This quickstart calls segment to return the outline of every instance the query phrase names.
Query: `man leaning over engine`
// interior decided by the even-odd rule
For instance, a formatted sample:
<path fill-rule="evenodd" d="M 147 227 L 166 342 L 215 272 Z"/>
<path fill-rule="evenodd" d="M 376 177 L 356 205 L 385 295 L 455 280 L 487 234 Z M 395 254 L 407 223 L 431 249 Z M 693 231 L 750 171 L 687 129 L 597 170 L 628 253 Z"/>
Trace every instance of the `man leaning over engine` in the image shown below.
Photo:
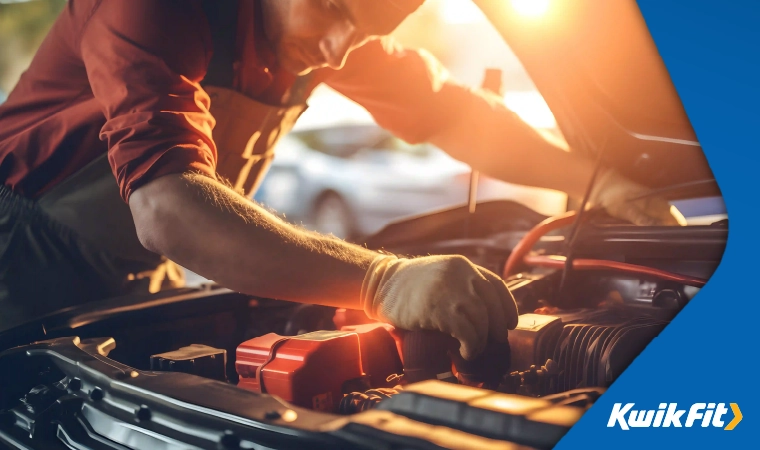
<path fill-rule="evenodd" d="M 593 170 L 591 162 L 552 146 L 505 108 L 500 98 L 456 84 L 429 53 L 404 49 L 386 36 L 424 0 L 193 0 L 70 0 L 0 112 L 0 330 L 62 307 L 161 285 L 162 280 L 177 278 L 170 260 L 234 290 L 258 296 L 365 310 L 367 314 L 405 329 L 437 329 L 460 340 L 463 357 L 477 356 L 489 339 L 504 340 L 517 321 L 516 304 L 500 277 L 460 256 L 434 256 L 409 259 L 386 255 L 288 225 L 240 194 L 254 192 L 271 160 L 273 147 L 303 111 L 308 94 L 322 82 L 364 106 L 380 125 L 410 143 L 428 141 L 484 173 L 510 182 L 550 188 L 581 196 Z M 607 206 L 644 189 L 608 170 L 594 202 Z M 670 220 L 666 203 L 646 210 L 631 208 L 609 212 L 640 224 Z"/>

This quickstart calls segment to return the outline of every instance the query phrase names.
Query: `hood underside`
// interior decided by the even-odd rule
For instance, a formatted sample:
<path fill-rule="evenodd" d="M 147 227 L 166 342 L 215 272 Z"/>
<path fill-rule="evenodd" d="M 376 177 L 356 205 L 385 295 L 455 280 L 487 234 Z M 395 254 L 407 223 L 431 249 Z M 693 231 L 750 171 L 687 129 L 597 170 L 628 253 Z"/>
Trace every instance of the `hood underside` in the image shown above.
<path fill-rule="evenodd" d="M 653 188 L 658 188 L 714 178 L 663 62 L 634 0 L 599 1 L 595 0 L 550 0 L 547 10 L 539 16 L 528 17 L 517 12 L 512 6 L 513 2 L 504 0 L 474 0 L 494 25 L 520 60 L 554 114 L 561 130 L 573 151 L 596 157 L 601 153 L 606 165 L 613 166 L 632 179 Z"/>

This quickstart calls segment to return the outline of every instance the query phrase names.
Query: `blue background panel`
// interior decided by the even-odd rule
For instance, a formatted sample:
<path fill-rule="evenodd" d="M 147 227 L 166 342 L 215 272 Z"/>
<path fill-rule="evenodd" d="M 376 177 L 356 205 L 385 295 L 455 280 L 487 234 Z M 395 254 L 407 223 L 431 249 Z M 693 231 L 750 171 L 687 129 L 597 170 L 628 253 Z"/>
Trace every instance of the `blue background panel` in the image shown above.
<path fill-rule="evenodd" d="M 760 448 L 760 437 L 756 436 L 758 421 L 758 348 L 760 344 L 760 295 L 757 291 L 760 266 L 755 258 L 760 257 L 760 221 L 757 217 L 760 206 L 760 74 L 760 1 L 746 0 L 717 1 L 697 0 L 638 0 L 639 6 L 666 65 L 723 193 L 729 218 L 729 241 L 722 263 L 710 282 L 647 348 L 597 403 L 560 442 L 557 448 L 726 448 L 737 445 L 747 448 Z M 710 428 L 659 428 L 622 430 L 605 426 L 615 402 L 635 402 L 638 409 L 656 409 L 661 402 L 677 402 L 682 410 L 697 402 L 738 402 L 744 417 L 742 422 L 732 431 Z"/>

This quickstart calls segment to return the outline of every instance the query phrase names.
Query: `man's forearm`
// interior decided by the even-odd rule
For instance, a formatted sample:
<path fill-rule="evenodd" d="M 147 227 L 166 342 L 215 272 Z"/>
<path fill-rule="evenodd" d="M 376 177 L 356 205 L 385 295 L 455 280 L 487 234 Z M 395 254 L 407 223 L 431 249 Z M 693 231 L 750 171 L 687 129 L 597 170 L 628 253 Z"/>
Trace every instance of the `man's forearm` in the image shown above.
<path fill-rule="evenodd" d="M 478 93 L 456 123 L 432 137 L 430 141 L 457 159 L 469 164 L 475 169 L 495 178 L 512 183 L 558 190 L 577 196 L 582 196 L 593 172 L 593 162 L 574 154 L 567 152 L 544 137 L 508 109 L 499 97 L 485 93 Z"/>
<path fill-rule="evenodd" d="M 165 255 L 180 264 L 231 289 L 257 296 L 351 308 L 360 308 L 359 297 L 365 271 L 377 254 L 361 247 L 299 229 L 284 222 L 239 194 L 204 176 L 187 174 L 161 177 L 136 190 L 131 196 L 129 202 L 140 240 L 148 249 Z"/>

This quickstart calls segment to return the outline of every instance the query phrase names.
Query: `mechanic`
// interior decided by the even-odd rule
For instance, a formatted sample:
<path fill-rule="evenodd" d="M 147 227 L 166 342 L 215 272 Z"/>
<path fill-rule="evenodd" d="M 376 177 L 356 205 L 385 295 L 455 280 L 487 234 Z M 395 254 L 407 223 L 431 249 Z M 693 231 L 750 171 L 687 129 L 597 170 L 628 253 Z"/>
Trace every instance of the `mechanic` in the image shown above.
<path fill-rule="evenodd" d="M 236 291 L 264 297 L 366 310 L 367 314 L 402 328 L 439 330 L 458 338 L 463 357 L 474 358 L 490 339 L 504 340 L 517 321 L 516 304 L 500 277 L 460 256 L 398 257 L 373 251 L 289 225 L 250 200 L 272 158 L 274 145 L 304 110 L 309 93 L 322 82 L 364 106 L 380 125 L 410 143 L 428 141 L 482 172 L 510 182 L 561 190 L 580 197 L 593 174 L 593 163 L 551 145 L 504 107 L 501 98 L 456 84 L 429 53 L 401 48 L 387 35 L 424 0 L 242 0 L 236 1 L 70 0 L 0 112 L 0 330 L 67 306 L 142 290 L 154 292 L 183 278 L 173 261 Z M 603 206 L 620 205 L 620 200 L 644 190 L 609 169 L 602 174 L 592 201 Z M 667 204 L 654 203 L 647 208 L 610 209 L 612 214 L 644 225 L 669 219 Z"/>

